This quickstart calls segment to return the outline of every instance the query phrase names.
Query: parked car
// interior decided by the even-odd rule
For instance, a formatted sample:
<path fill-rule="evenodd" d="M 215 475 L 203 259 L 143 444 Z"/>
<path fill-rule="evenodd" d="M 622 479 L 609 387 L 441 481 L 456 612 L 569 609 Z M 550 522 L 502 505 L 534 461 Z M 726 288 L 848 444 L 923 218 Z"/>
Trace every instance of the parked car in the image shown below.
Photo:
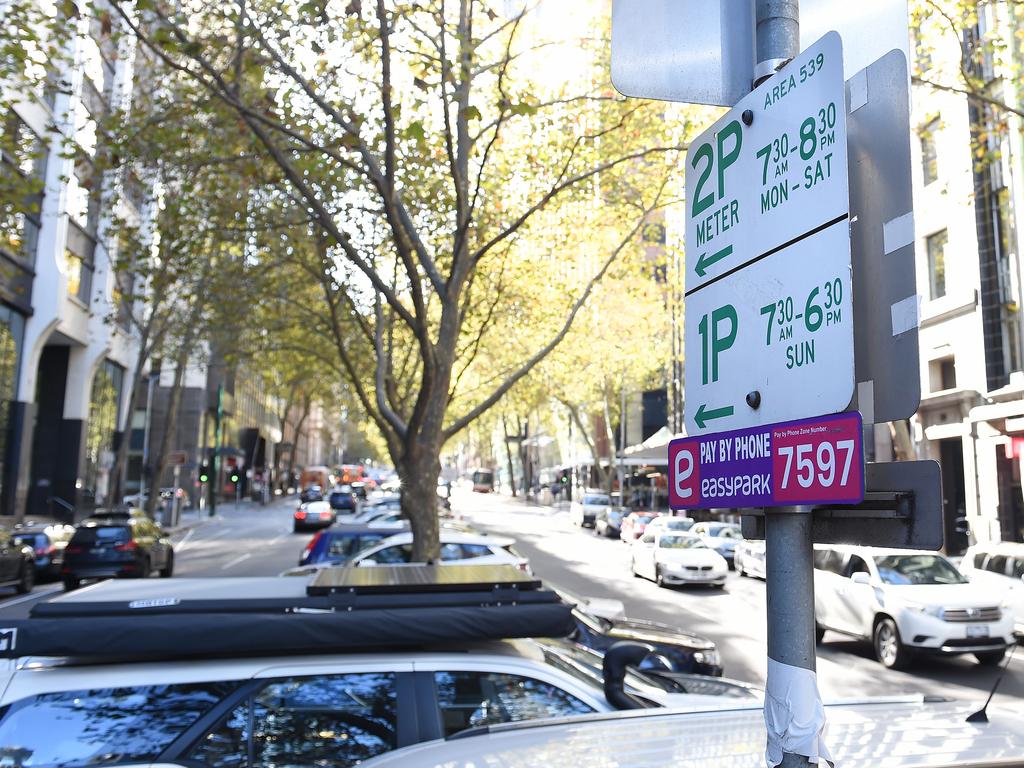
<path fill-rule="evenodd" d="M 751 576 L 766 579 L 766 549 L 764 540 L 742 540 L 736 545 L 734 553 L 734 566 L 740 576 Z"/>
<path fill-rule="evenodd" d="M 647 525 L 653 520 L 659 516 L 657 513 L 649 512 L 632 512 L 622 519 L 620 534 L 620 539 L 629 543 L 634 541 L 643 535 Z"/>
<path fill-rule="evenodd" d="M 490 565 L 505 564 L 514 565 L 522 571 L 529 571 L 528 560 L 517 553 L 512 547 L 514 539 L 484 534 L 470 534 L 441 529 L 440 533 L 441 563 L 448 565 Z M 412 562 L 412 531 L 405 531 L 394 535 L 356 554 L 350 561 L 352 566 L 392 565 Z"/>
<path fill-rule="evenodd" d="M 32 765 L 238 765 L 353 766 L 387 751 L 499 723 L 609 711 L 642 700 L 653 705 L 697 709 L 760 702 L 757 690 L 709 677 L 630 671 L 605 685 L 605 657 L 568 640 L 531 640 L 572 629 L 568 605 L 541 595 L 527 606 L 514 601 L 481 605 L 493 592 L 441 591 L 410 570 L 405 592 L 360 591 L 367 579 L 333 594 L 311 594 L 306 579 L 184 579 L 175 584 L 174 601 L 156 584 L 109 583 L 58 598 L 33 610 L 33 618 L 16 621 L 18 639 L 0 650 L 7 669 L 0 701 L 0 754 L 32 755 Z M 133 629 L 144 622 L 146 632 L 87 632 L 85 627 L 126 621 L 123 614 L 142 604 L 146 615 L 131 617 Z M 630 644 L 610 655 L 621 668 L 647 649 Z M 296 637 L 308 653 L 296 654 Z"/>
<path fill-rule="evenodd" d="M 145 516 L 112 514 L 108 517 L 89 519 L 76 529 L 66 548 L 61 573 L 65 590 L 75 590 L 83 580 L 100 579 L 115 577 L 146 578 L 157 572 L 161 577 L 172 577 L 174 568 L 174 552 L 171 542 L 157 524 Z"/>
<path fill-rule="evenodd" d="M 612 538 L 618 538 L 621 533 L 622 522 L 625 516 L 629 513 L 626 509 L 618 507 L 606 507 L 598 510 L 595 521 L 594 528 L 596 534 Z"/>
<path fill-rule="evenodd" d="M 321 500 L 301 503 L 293 516 L 293 532 L 297 533 L 314 529 L 329 527 L 337 521 L 337 515 L 329 502 Z"/>
<path fill-rule="evenodd" d="M 1005 591 L 1006 597 L 1014 616 L 1014 631 L 1018 638 L 1024 640 L 1024 544 L 1011 542 L 977 544 L 969 548 L 960 562 L 960 570 L 970 581 L 990 586 L 996 590 Z"/>
<path fill-rule="evenodd" d="M 369 525 L 338 525 L 316 533 L 305 547 L 299 559 L 299 566 L 322 564 L 340 565 L 346 563 L 357 553 L 395 534 L 395 528 Z"/>
<path fill-rule="evenodd" d="M 32 547 L 19 541 L 8 529 L 0 527 L 0 587 L 8 587 L 13 586 L 19 594 L 29 593 L 35 584 L 36 578 L 36 557 Z"/>
<path fill-rule="evenodd" d="M 594 527 L 596 519 L 600 511 L 611 509 L 611 499 L 608 494 L 594 490 L 587 490 L 580 499 L 574 499 L 570 506 L 570 521 L 575 525 L 583 527 Z"/>
<path fill-rule="evenodd" d="M 398 524 L 407 522 L 401 513 L 400 507 L 392 505 L 378 505 L 364 510 L 353 516 L 347 516 L 338 520 L 340 524 L 346 525 L 391 524 Z"/>
<path fill-rule="evenodd" d="M 691 533 L 700 536 L 708 546 L 712 548 L 726 560 L 730 570 L 734 568 L 734 554 L 736 545 L 743 539 L 739 526 L 731 523 L 717 522 L 701 522 L 695 524 L 691 529 Z"/>
<path fill-rule="evenodd" d="M 332 489 L 328 497 L 328 501 L 332 509 L 336 512 L 342 514 L 357 514 L 360 508 L 360 501 L 352 486 L 346 485 L 340 485 Z"/>
<path fill-rule="evenodd" d="M 14 526 L 13 533 L 14 540 L 21 545 L 31 547 L 34 555 L 36 579 L 60 579 L 65 550 L 74 532 L 74 526 L 62 524 L 29 523 Z"/>
<path fill-rule="evenodd" d="M 706 545 L 700 537 L 686 533 L 647 531 L 633 545 L 631 557 L 631 569 L 634 576 L 640 576 L 654 580 L 660 587 L 675 584 L 702 584 L 723 588 L 729 571 L 724 558 Z"/>
<path fill-rule="evenodd" d="M 877 658 L 885 667 L 900 668 L 907 666 L 915 653 L 954 655 L 972 653 L 980 664 L 996 665 L 1003 659 L 1007 646 L 1013 642 L 1013 616 L 1004 596 L 981 584 L 971 584 L 941 553 L 833 545 L 816 545 L 814 553 L 815 620 L 818 642 L 830 630 L 871 641 Z"/>
<path fill-rule="evenodd" d="M 605 652 L 616 642 L 626 640 L 644 643 L 653 647 L 655 651 L 639 664 L 638 668 L 697 674 L 719 677 L 724 673 L 715 643 L 708 639 L 662 623 L 627 618 L 622 614 L 623 607 L 620 601 L 578 600 L 573 610 L 576 629 L 569 639 L 598 652 Z M 605 602 L 617 603 L 617 610 L 611 615 L 602 609 Z"/>

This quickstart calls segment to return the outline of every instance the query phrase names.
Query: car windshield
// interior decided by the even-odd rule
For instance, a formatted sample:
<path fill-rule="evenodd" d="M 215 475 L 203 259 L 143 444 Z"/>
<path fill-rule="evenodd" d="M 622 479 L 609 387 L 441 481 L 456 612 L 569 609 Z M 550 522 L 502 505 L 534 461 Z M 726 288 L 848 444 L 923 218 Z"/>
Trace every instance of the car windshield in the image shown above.
<path fill-rule="evenodd" d="M 720 537 L 724 535 L 728 535 L 731 533 L 736 533 L 736 530 L 734 526 L 726 524 L 719 524 L 717 525 L 709 525 L 707 529 L 708 535 L 714 537 Z"/>
<path fill-rule="evenodd" d="M 884 583 L 894 585 L 923 585 L 962 584 L 968 582 L 951 563 L 942 556 L 930 554 L 913 554 L 911 555 L 900 555 L 878 556 L 874 558 L 881 579 Z"/>
<path fill-rule="evenodd" d="M 316 513 L 322 512 L 330 510 L 330 505 L 326 502 L 319 501 L 321 502 L 312 502 L 305 505 L 306 511 Z"/>
<path fill-rule="evenodd" d="M 110 543 L 130 540 L 131 536 L 127 526 L 90 526 L 77 529 L 72 541 L 77 544 L 91 545 L 97 543 Z"/>
<path fill-rule="evenodd" d="M 599 495 L 593 494 L 591 495 L 585 495 L 583 501 L 583 505 L 609 506 L 611 502 L 609 497 L 606 495 Z"/>
<path fill-rule="evenodd" d="M 669 535 L 660 537 L 659 542 L 659 547 L 670 549 L 688 549 L 707 548 L 705 544 L 696 537 L 685 535 Z"/>

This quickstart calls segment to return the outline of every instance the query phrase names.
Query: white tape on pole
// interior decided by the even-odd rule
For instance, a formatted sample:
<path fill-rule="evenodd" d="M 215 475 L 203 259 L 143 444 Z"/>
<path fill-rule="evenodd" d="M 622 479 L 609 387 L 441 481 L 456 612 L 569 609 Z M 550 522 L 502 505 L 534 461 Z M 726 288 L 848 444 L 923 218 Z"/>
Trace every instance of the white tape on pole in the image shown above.
<path fill-rule="evenodd" d="M 914 242 L 915 234 L 913 212 L 909 212 L 903 215 L 883 223 L 883 237 L 884 251 L 887 255 Z"/>
<path fill-rule="evenodd" d="M 892 335 L 897 336 L 902 333 L 919 327 L 922 298 L 918 293 L 892 304 L 891 309 Z"/>
<path fill-rule="evenodd" d="M 822 759 L 832 764 L 832 758 L 824 742 L 825 714 L 816 683 L 816 674 L 810 670 L 781 663 L 769 657 L 765 709 L 765 721 L 767 733 L 766 761 L 769 768 L 773 768 L 781 763 L 785 753 L 806 756 L 811 763 L 818 764 Z"/>

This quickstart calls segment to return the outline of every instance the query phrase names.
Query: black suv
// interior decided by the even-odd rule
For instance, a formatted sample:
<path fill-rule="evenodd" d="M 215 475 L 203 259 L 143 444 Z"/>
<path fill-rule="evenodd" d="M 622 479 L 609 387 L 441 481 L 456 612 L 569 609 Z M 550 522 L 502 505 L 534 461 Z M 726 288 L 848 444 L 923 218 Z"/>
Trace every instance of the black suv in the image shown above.
<path fill-rule="evenodd" d="M 35 583 L 36 568 L 33 548 L 22 543 L 7 529 L 0 528 L 0 587 L 15 586 L 18 593 L 23 594 L 31 591 Z"/>
<path fill-rule="evenodd" d="M 358 510 L 358 505 L 357 494 L 352 486 L 345 485 L 333 489 L 330 493 L 328 498 L 331 508 L 337 512 L 349 514 L 355 514 Z"/>
<path fill-rule="evenodd" d="M 147 578 L 155 571 L 162 577 L 171 577 L 174 565 L 174 553 L 170 542 L 157 524 L 147 517 L 129 514 L 112 514 L 107 517 L 92 517 L 76 530 L 65 551 L 62 573 L 65 591 L 78 588 L 82 580 L 114 577 Z"/>

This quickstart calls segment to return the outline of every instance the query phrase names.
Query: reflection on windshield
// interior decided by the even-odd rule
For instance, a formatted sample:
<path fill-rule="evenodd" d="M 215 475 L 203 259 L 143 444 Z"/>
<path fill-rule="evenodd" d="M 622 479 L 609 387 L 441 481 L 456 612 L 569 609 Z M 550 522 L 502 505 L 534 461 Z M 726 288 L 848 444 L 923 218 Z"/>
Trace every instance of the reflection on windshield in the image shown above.
<path fill-rule="evenodd" d="M 674 549 L 692 549 L 707 548 L 701 540 L 695 537 L 679 535 L 673 536 L 662 536 L 659 542 L 659 546 L 663 548 Z"/>
<path fill-rule="evenodd" d="M 594 694 L 600 698 L 604 699 L 603 678 L 603 659 L 602 655 L 582 646 L 550 640 L 545 640 L 541 647 L 545 663 L 571 675 L 578 680 L 595 689 Z M 660 680 L 635 671 L 631 667 L 625 674 L 625 686 L 627 690 L 643 695 L 644 688 L 673 692 L 676 688 L 668 681 Z"/>
<path fill-rule="evenodd" d="M 967 580 L 943 557 L 931 554 L 876 556 L 874 559 L 883 583 L 895 585 L 917 585 L 962 584 Z"/>

